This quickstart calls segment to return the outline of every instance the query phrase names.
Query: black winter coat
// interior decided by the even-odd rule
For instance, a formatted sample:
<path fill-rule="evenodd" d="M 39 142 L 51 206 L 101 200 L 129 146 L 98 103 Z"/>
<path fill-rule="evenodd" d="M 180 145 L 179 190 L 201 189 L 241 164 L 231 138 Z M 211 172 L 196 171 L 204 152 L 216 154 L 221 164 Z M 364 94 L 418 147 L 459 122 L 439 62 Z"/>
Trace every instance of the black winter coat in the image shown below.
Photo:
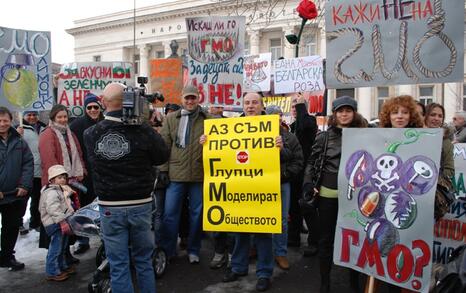
<path fill-rule="evenodd" d="M 326 154 L 324 158 L 324 162 L 321 175 L 321 185 L 331 189 L 338 189 L 338 172 L 340 163 L 342 146 L 342 128 L 330 127 L 326 132 L 322 132 L 317 135 L 314 145 L 312 147 L 312 153 L 307 161 L 304 174 L 304 185 L 311 184 L 308 190 L 319 186 L 313 186 L 314 180 L 314 176 L 318 175 L 320 164 L 318 161 L 324 149 L 325 137 L 326 133 L 328 133 L 328 142 Z"/>
<path fill-rule="evenodd" d="M 295 135 L 281 128 L 280 130 L 280 134 L 282 137 L 284 145 L 283 149 L 280 150 L 280 157 L 281 179 L 281 183 L 285 183 L 290 181 L 300 174 L 303 168 L 303 154 L 301 146 L 298 140 Z"/>
<path fill-rule="evenodd" d="M 104 118 L 102 114 L 100 115 L 98 121 L 93 120 L 91 117 L 86 114 L 82 117 L 80 117 L 74 120 L 70 123 L 70 127 L 71 131 L 75 134 L 78 140 L 82 150 L 83 154 L 83 158 L 86 163 L 87 163 L 87 153 L 86 149 L 84 145 L 84 141 L 83 137 L 84 135 L 84 131 L 94 125 L 103 120 L 103 118 Z M 87 168 L 89 172 L 89 170 L 91 169 Z"/>
<path fill-rule="evenodd" d="M 84 132 L 84 143 L 87 149 L 88 159 L 93 169 L 93 179 L 95 191 L 101 205 L 128 205 L 144 203 L 150 198 L 155 178 L 151 168 L 155 165 L 161 165 L 169 159 L 169 151 L 161 136 L 147 124 L 137 125 L 124 125 L 123 123 L 105 119 Z M 113 113 L 107 113 L 108 116 L 112 116 Z"/>

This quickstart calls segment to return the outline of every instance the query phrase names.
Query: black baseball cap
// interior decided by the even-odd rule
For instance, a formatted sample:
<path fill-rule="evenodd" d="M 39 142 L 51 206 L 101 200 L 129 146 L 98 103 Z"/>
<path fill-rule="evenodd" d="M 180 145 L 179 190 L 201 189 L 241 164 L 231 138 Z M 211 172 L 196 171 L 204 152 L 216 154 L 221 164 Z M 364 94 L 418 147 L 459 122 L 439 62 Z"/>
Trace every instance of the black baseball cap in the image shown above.
<path fill-rule="evenodd" d="M 332 112 L 334 112 L 341 108 L 341 107 L 348 106 L 352 108 L 356 113 L 357 111 L 357 101 L 353 98 L 349 96 L 342 96 L 335 99 L 332 104 Z"/>

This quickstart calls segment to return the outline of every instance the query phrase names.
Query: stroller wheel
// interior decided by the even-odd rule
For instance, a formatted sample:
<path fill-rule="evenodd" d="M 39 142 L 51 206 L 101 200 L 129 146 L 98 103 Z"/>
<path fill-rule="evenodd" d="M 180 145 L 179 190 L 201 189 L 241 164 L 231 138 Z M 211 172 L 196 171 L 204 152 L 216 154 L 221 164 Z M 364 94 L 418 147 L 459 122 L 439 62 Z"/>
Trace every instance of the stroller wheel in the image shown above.
<path fill-rule="evenodd" d="M 95 259 L 96 263 L 96 267 L 99 267 L 103 261 L 104 260 L 106 259 L 106 256 L 104 244 L 102 243 L 99 247 L 96 253 L 96 257 Z"/>
<path fill-rule="evenodd" d="M 167 256 L 164 250 L 160 248 L 156 248 L 153 255 L 153 265 L 156 278 L 160 278 L 165 272 L 167 265 Z"/>

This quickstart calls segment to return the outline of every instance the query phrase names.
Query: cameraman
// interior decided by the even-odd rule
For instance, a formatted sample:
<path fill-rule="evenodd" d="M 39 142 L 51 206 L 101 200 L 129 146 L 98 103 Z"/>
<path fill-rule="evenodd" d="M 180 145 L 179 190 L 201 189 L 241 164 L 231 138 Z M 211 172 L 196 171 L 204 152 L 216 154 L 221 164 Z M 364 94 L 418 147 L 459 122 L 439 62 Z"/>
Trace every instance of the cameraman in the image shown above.
<path fill-rule="evenodd" d="M 136 125 L 128 125 L 122 123 L 123 111 L 123 99 L 125 86 L 118 83 L 111 83 L 104 88 L 103 95 L 103 102 L 107 110 L 105 119 L 85 131 L 84 140 L 89 160 L 94 171 L 93 176 L 95 191 L 99 201 L 102 229 L 106 255 L 110 263 L 112 292 L 130 293 L 134 291 L 131 279 L 128 245 L 131 245 L 131 251 L 135 269 L 140 293 L 155 292 L 155 281 L 152 263 L 152 255 L 154 248 L 154 240 L 151 231 L 151 224 L 152 200 L 151 193 L 155 179 L 152 170 L 152 166 L 163 164 L 168 160 L 169 152 L 162 138 L 148 124 Z"/>

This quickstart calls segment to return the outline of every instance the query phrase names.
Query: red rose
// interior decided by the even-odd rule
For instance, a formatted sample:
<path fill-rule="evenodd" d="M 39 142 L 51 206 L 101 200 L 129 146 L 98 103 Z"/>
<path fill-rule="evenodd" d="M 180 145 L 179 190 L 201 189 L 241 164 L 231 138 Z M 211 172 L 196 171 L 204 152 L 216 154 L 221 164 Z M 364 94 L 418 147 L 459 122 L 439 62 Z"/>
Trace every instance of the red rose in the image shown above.
<path fill-rule="evenodd" d="M 301 1 L 296 9 L 299 14 L 300 17 L 308 20 L 316 18 L 318 16 L 318 12 L 316 6 L 313 2 L 314 1 L 306 0 L 301 0 Z"/>

